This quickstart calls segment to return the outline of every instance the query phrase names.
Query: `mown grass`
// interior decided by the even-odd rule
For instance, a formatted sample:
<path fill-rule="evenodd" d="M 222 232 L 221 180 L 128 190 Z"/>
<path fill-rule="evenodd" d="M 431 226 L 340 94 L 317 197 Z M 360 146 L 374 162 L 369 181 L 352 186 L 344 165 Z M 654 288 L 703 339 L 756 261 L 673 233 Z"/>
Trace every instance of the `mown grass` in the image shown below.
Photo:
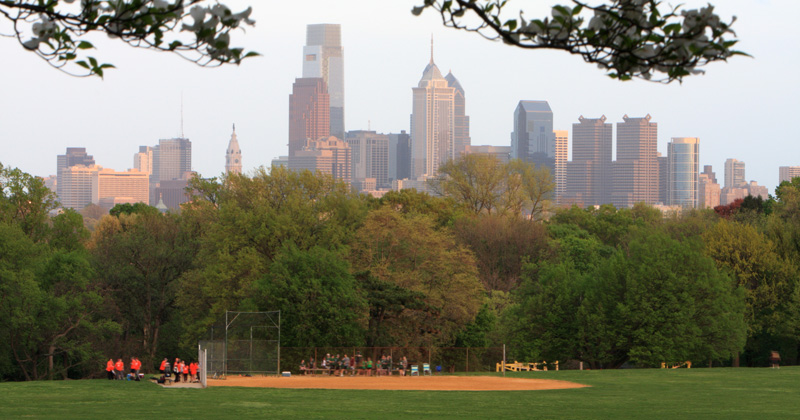
<path fill-rule="evenodd" d="M 749 419 L 800 419 L 800 367 L 779 369 L 717 368 L 713 369 L 581 371 L 540 372 L 512 374 L 508 376 L 566 380 L 592 385 L 588 388 L 543 391 L 464 392 L 448 391 L 379 391 L 271 389 L 216 387 L 205 389 L 164 389 L 152 383 L 97 380 L 15 383 L 0 383 L 0 418 L 166 418 L 170 419 L 223 418 L 314 418 L 338 419 L 381 418 L 511 418 L 684 419 L 688 418 Z"/>

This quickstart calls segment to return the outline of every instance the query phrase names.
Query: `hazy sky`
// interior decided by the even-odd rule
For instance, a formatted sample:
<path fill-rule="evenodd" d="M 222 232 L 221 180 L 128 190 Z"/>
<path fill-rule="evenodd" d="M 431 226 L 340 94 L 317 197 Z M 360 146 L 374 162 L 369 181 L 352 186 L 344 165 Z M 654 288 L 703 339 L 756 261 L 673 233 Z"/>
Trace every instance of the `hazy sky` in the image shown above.
<path fill-rule="evenodd" d="M 417 18 L 409 10 L 423 0 L 272 1 L 223 0 L 237 12 L 252 4 L 257 27 L 236 33 L 233 42 L 263 54 L 240 65 L 204 70 L 170 54 L 133 49 L 99 36 L 95 56 L 118 67 L 107 72 L 105 79 L 69 77 L 55 70 L 8 38 L 0 38 L 3 84 L 0 96 L 0 162 L 43 177 L 56 172 L 56 155 L 65 153 L 65 147 L 86 147 L 100 165 L 119 170 L 129 169 L 139 145 L 150 145 L 180 134 L 181 93 L 184 99 L 184 133 L 193 143 L 193 168 L 206 177 L 223 172 L 225 149 L 235 122 L 246 172 L 270 162 L 272 158 L 287 154 L 288 100 L 294 78 L 300 77 L 306 24 L 316 23 L 341 23 L 345 62 L 345 123 L 348 130 L 368 128 L 384 133 L 408 130 L 412 91 L 429 59 L 431 33 L 435 40 L 435 61 L 444 74 L 451 69 L 466 91 L 466 110 L 470 117 L 472 144 L 509 145 L 513 112 L 519 100 L 548 100 L 554 112 L 555 129 L 570 130 L 580 115 L 591 118 L 605 114 L 609 122 L 618 123 L 625 114 L 636 118 L 649 113 L 658 124 L 659 149 L 664 155 L 670 137 L 700 137 L 700 165 L 712 164 L 721 183 L 724 159 L 731 157 L 746 161 L 746 177 L 774 190 L 780 165 L 800 165 L 800 140 L 797 125 L 800 108 L 800 49 L 796 42 L 796 21 L 800 13 L 800 0 L 712 0 L 723 18 L 739 17 L 734 26 L 741 41 L 738 47 L 755 57 L 739 57 L 708 67 L 706 75 L 688 78 L 683 84 L 663 85 L 641 81 L 620 82 L 609 79 L 603 72 L 578 57 L 555 51 L 527 51 L 484 40 L 476 35 L 442 27 L 439 16 L 429 10 Z M 509 11 L 524 7 L 527 17 L 539 16 L 558 0 L 510 1 Z M 704 6 L 705 2 L 689 0 L 688 7 Z"/>

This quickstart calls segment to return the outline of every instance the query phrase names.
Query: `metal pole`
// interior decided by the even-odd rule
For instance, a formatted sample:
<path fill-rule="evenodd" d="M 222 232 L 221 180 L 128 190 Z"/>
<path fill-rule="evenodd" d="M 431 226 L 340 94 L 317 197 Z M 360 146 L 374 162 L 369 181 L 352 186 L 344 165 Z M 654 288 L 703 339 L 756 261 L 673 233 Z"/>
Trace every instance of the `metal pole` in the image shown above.
<path fill-rule="evenodd" d="M 249 363 L 249 367 L 250 373 L 252 376 L 253 370 L 253 328 L 251 325 L 250 330 L 250 338 Z"/>
<path fill-rule="evenodd" d="M 503 344 L 503 364 L 502 368 L 503 372 L 503 377 L 505 377 L 506 367 L 506 346 L 507 345 Z"/>
<path fill-rule="evenodd" d="M 466 371 L 468 374 L 469 370 L 469 347 L 467 347 L 466 350 Z"/>
<path fill-rule="evenodd" d="M 279 375 L 281 374 L 280 363 L 280 331 L 281 317 L 281 313 L 282 312 L 278 311 L 278 319 L 279 317 L 278 324 L 278 338 L 277 359 L 277 374 Z"/>
<path fill-rule="evenodd" d="M 228 362 L 227 355 L 228 333 L 228 312 L 230 311 L 226 311 L 225 318 L 226 319 L 225 324 L 225 338 L 223 352 L 224 352 L 223 369 L 223 374 L 226 378 L 227 376 L 227 372 Z"/>

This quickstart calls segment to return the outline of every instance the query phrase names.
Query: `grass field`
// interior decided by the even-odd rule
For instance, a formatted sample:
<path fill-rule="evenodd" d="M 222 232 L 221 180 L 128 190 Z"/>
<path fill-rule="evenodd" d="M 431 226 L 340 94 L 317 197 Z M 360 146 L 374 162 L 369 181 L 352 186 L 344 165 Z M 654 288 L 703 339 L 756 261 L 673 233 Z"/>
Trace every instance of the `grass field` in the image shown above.
<path fill-rule="evenodd" d="M 186 418 L 338 418 L 347 419 L 370 418 L 590 418 L 607 419 L 708 418 L 731 419 L 800 419 L 800 368 L 786 367 L 779 370 L 738 368 L 661 370 L 559 371 L 507 374 L 513 376 L 566 380 L 592 385 L 588 388 L 541 391 L 500 391 L 496 392 L 303 390 L 215 387 L 204 389 L 164 389 L 152 383 L 94 380 L 18 383 L 0 383 L 0 418 L 162 418 L 172 420 Z"/>

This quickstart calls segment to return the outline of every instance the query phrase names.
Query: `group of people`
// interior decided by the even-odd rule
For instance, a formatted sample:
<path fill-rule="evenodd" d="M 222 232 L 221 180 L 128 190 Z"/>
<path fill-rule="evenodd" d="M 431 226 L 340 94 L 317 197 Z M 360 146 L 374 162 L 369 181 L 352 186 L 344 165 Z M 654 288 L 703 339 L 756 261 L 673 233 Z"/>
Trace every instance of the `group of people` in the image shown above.
<path fill-rule="evenodd" d="M 113 359 L 109 359 L 106 366 L 107 376 L 109 380 L 131 380 L 140 381 L 140 376 L 141 362 L 137 357 L 132 357 L 129 365 L 131 373 L 125 374 L 125 365 L 121 358 L 114 362 Z"/>
<path fill-rule="evenodd" d="M 198 374 L 200 370 L 199 363 L 195 362 L 187 363 L 184 361 L 176 358 L 173 364 L 170 364 L 167 358 L 164 358 L 159 367 L 162 378 L 174 378 L 174 382 L 199 382 L 199 376 Z"/>
<path fill-rule="evenodd" d="M 303 359 L 300 364 L 300 371 L 304 374 L 313 373 L 317 370 L 322 369 L 324 374 L 335 376 L 353 376 L 357 375 L 370 376 L 379 376 L 390 375 L 395 369 L 401 376 L 405 376 L 409 365 L 407 358 L 405 356 L 394 365 L 391 355 L 382 355 L 380 358 L 373 361 L 371 357 L 364 358 L 359 350 L 355 354 L 351 359 L 346 353 L 342 357 L 338 354 L 332 356 L 329 352 L 318 364 L 313 357 L 309 359 L 309 364 Z"/>

